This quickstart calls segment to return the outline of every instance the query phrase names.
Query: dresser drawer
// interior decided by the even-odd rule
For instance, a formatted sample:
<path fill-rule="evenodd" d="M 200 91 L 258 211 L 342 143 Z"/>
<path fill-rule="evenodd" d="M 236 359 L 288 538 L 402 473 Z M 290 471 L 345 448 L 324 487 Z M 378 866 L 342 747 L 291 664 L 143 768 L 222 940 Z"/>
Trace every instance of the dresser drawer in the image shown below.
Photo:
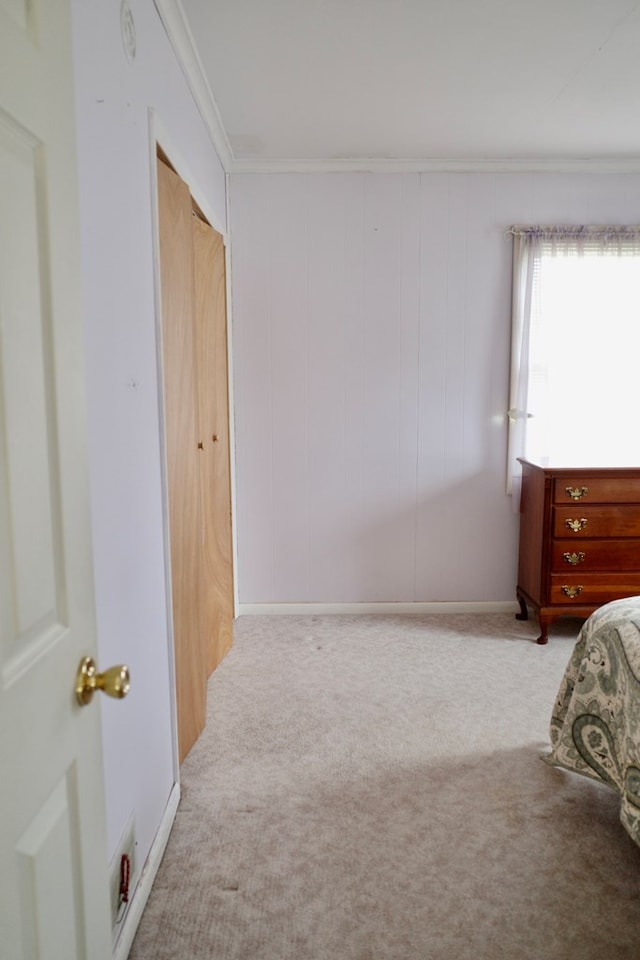
<path fill-rule="evenodd" d="M 577 478 L 567 478 L 556 478 L 553 482 L 553 499 L 555 503 L 640 503 L 640 478 L 591 478 L 587 477 Z"/>
<path fill-rule="evenodd" d="M 640 537 L 640 505 L 600 506 L 589 506 L 580 502 L 570 507 L 558 506 L 553 507 L 552 529 L 554 538 L 574 539 L 587 538 L 609 538 Z"/>
<path fill-rule="evenodd" d="M 550 578 L 550 592 L 549 599 L 551 604 L 572 605 L 597 605 L 621 598 L 640 595 L 640 572 L 635 573 L 583 574 L 573 573 L 567 576 L 562 574 L 552 574 Z"/>
<path fill-rule="evenodd" d="M 599 540 L 595 539 L 576 544 L 575 539 L 556 539 L 551 542 L 551 572 L 578 573 L 596 571 L 640 570 L 640 540 L 640 539 Z"/>

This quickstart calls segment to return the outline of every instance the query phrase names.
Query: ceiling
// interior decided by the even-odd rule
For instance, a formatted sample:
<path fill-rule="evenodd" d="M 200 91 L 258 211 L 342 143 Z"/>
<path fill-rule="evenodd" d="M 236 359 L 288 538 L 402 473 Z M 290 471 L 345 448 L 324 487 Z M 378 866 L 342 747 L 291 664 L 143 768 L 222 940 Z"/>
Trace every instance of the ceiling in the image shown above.
<path fill-rule="evenodd" d="M 331 169 L 401 165 L 419 168 L 558 166 L 572 164 L 640 170 L 640 0 L 181 0 L 190 38 L 223 131 L 230 169 L 301 169 L 308 165 Z"/>

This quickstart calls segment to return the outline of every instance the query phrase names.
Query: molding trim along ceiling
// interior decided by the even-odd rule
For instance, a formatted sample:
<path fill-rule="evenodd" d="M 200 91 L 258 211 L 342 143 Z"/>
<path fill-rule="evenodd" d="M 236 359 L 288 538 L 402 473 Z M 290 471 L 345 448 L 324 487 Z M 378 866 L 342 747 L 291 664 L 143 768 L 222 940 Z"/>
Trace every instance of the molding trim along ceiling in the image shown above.
<path fill-rule="evenodd" d="M 562 158 L 441 158 L 405 159 L 379 158 L 311 159 L 241 159 L 234 156 L 215 98 L 207 78 L 180 0 L 154 0 L 155 6 L 224 169 L 228 173 L 263 173 L 398 172 L 403 173 L 440 172 L 461 173 L 490 172 L 640 173 L 640 157 L 622 157 L 598 158 L 584 157 Z"/>
<path fill-rule="evenodd" d="M 499 158 L 475 159 L 471 158 L 377 159 L 358 158 L 354 159 L 262 159 L 232 159 L 228 172 L 233 174 L 246 173 L 386 173 L 531 173 L 640 173 L 640 158 L 600 158 Z"/>
<path fill-rule="evenodd" d="M 206 76 L 188 24 L 183 9 L 181 0 L 154 0 L 154 4 L 203 120 L 211 138 L 224 170 L 230 173 L 233 162 L 233 156 L 230 144 L 219 113 L 218 107 Z"/>

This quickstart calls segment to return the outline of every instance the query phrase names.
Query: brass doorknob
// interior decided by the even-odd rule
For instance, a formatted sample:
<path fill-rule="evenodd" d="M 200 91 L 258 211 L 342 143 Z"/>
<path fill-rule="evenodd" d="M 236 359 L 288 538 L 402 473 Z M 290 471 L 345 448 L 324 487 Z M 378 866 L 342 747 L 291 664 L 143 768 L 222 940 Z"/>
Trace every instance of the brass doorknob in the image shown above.
<path fill-rule="evenodd" d="M 96 690 L 101 690 L 109 696 L 118 699 L 124 698 L 130 690 L 130 677 L 129 668 L 124 665 L 115 666 L 102 673 L 98 673 L 95 662 L 91 657 L 85 657 L 80 662 L 76 677 L 75 692 L 78 703 L 82 706 L 88 705 L 91 701 Z"/>

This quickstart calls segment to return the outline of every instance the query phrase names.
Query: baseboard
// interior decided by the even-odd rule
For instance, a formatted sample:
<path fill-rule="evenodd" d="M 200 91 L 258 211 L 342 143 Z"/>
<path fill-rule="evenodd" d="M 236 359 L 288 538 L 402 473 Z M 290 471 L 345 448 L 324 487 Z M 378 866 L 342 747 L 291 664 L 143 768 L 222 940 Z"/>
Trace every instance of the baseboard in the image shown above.
<path fill-rule="evenodd" d="M 361 603 L 239 603 L 238 608 L 238 615 L 320 615 L 332 614 L 353 615 L 389 614 L 404 615 L 453 614 L 457 613 L 472 614 L 515 613 L 519 610 L 518 602 L 514 601 L 426 602 L 383 602 Z"/>
<path fill-rule="evenodd" d="M 137 885 L 129 908 L 123 922 L 122 928 L 113 950 L 113 960 L 127 960 L 139 923 L 148 899 L 170 835 L 180 798 L 180 783 L 175 783 L 169 797 L 165 811 Z"/>

